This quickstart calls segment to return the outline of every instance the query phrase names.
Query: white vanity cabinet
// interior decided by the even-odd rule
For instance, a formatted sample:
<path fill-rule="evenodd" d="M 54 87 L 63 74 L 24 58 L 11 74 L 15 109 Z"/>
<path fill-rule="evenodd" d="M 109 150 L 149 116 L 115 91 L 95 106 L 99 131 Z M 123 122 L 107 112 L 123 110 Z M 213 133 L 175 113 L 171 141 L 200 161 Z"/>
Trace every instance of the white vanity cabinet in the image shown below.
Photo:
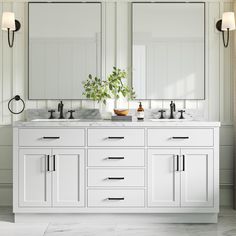
<path fill-rule="evenodd" d="M 18 169 L 19 173 L 19 187 L 18 185 L 19 191 L 19 207 L 51 207 L 51 199 L 52 191 L 51 186 L 52 180 L 52 176 L 51 172 L 47 171 L 47 160 L 51 154 L 51 149 L 19 149 L 19 165 Z"/>
<path fill-rule="evenodd" d="M 148 206 L 153 207 L 167 207 L 171 206 L 176 207 L 213 207 L 213 196 L 214 180 L 213 167 L 214 169 L 213 160 L 213 149 L 155 149 L 148 152 Z"/>
<path fill-rule="evenodd" d="M 214 186 L 214 181 L 218 181 L 218 170 L 214 175 L 214 171 L 218 165 L 218 140 L 216 131 L 212 128 L 188 128 L 185 127 L 181 128 L 174 128 L 148 129 L 148 186 L 148 205 L 151 207 L 168 207 L 170 206 L 182 208 L 195 208 L 214 207 L 214 188 L 218 188 L 218 186 Z"/>
<path fill-rule="evenodd" d="M 35 128 L 30 128 L 28 129 L 20 129 L 16 131 L 18 137 L 16 140 L 18 146 L 14 148 L 16 155 L 18 156 L 15 163 L 17 167 L 13 169 L 17 172 L 19 177 L 17 186 L 18 192 L 15 196 L 18 195 L 17 199 L 14 199 L 19 202 L 13 206 L 20 209 L 45 208 L 50 209 L 63 207 L 82 207 L 85 205 L 84 196 L 84 178 L 85 152 L 83 148 L 85 141 L 85 129 L 73 129 L 45 128 L 41 129 Z"/>
<path fill-rule="evenodd" d="M 84 206 L 84 151 L 79 149 L 57 149 L 23 148 L 19 150 L 19 207 L 79 207 Z"/>
<path fill-rule="evenodd" d="M 156 220 L 163 219 L 163 213 L 169 214 L 170 218 L 164 222 L 216 222 L 219 209 L 219 122 L 86 122 L 82 122 L 65 122 L 61 123 L 39 122 L 18 122 L 14 128 L 14 170 L 13 174 L 14 212 L 17 221 L 27 216 L 34 216 L 34 214 L 49 214 L 59 213 L 63 214 L 78 213 L 142 213 L 142 217 L 150 213 L 155 213 Z"/>

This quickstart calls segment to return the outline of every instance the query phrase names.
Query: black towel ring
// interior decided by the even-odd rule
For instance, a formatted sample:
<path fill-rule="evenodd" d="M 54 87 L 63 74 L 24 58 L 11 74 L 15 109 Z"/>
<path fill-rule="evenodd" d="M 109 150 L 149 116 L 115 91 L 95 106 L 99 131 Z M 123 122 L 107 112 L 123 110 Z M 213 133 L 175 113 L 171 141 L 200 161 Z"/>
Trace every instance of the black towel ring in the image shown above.
<path fill-rule="evenodd" d="M 25 108 L 25 103 L 23 99 L 18 95 L 17 95 L 11 99 L 10 100 L 8 103 L 8 107 L 9 111 L 13 114 L 19 114 L 23 112 Z M 21 111 L 17 112 L 12 111 L 10 107 L 10 105 L 13 100 L 17 101 L 21 101 L 23 105 L 23 107 Z"/>

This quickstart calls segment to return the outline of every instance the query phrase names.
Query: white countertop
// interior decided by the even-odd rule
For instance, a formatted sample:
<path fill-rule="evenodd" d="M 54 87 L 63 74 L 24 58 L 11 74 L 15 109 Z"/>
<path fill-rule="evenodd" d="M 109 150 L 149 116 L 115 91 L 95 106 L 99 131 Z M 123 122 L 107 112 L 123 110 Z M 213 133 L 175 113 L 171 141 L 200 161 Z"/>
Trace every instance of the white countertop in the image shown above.
<path fill-rule="evenodd" d="M 71 127 L 220 127 L 220 122 L 210 121 L 194 121 L 196 120 L 188 121 L 184 120 L 170 121 L 150 121 L 152 120 L 136 121 L 125 122 L 119 121 L 120 122 L 115 121 L 105 120 L 90 120 L 86 119 L 84 120 L 82 119 L 78 121 L 23 121 L 19 121 L 15 122 L 13 126 L 16 127 Z"/>

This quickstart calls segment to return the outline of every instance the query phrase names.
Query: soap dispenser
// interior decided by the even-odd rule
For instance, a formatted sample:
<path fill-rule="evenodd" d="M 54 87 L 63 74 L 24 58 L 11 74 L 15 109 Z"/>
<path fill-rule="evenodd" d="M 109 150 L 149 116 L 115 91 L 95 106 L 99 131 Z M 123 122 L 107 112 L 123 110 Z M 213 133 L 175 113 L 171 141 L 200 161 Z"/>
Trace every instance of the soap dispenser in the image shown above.
<path fill-rule="evenodd" d="M 140 120 L 144 120 L 144 107 L 143 109 L 142 104 L 140 101 L 139 106 L 137 110 L 137 119 Z"/>

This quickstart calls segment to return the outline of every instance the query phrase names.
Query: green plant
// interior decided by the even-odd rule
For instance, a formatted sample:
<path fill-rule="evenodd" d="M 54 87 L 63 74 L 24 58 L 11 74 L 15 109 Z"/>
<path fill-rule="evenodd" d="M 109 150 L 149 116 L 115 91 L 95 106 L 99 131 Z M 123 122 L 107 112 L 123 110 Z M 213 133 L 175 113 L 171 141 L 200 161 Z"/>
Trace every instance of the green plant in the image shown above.
<path fill-rule="evenodd" d="M 132 100 L 135 99 L 135 94 L 134 90 L 127 85 L 126 85 L 124 80 L 126 79 L 127 75 L 126 71 L 120 69 L 115 67 L 113 67 L 113 71 L 112 72 L 108 77 L 107 82 L 108 82 L 109 90 L 113 98 L 118 99 L 122 96 L 128 99 L 128 100 Z"/>
<path fill-rule="evenodd" d="M 106 103 L 106 99 L 110 98 L 110 96 L 107 85 L 106 86 L 106 81 L 104 81 L 96 77 L 92 77 L 92 76 L 90 73 L 87 80 L 83 82 L 84 90 L 83 94 L 87 99 L 91 99 L 98 102 L 103 102 L 105 105 Z"/>
<path fill-rule="evenodd" d="M 112 73 L 108 76 L 107 80 L 102 80 L 96 77 L 93 77 L 90 73 L 87 80 L 83 82 L 84 90 L 85 90 L 83 94 L 86 98 L 91 99 L 98 102 L 103 102 L 105 105 L 107 99 L 112 98 L 118 99 L 122 96 L 127 98 L 129 100 L 135 99 L 135 94 L 134 90 L 124 83 L 127 76 L 127 74 L 125 71 L 115 67 L 113 67 L 113 69 Z"/>

